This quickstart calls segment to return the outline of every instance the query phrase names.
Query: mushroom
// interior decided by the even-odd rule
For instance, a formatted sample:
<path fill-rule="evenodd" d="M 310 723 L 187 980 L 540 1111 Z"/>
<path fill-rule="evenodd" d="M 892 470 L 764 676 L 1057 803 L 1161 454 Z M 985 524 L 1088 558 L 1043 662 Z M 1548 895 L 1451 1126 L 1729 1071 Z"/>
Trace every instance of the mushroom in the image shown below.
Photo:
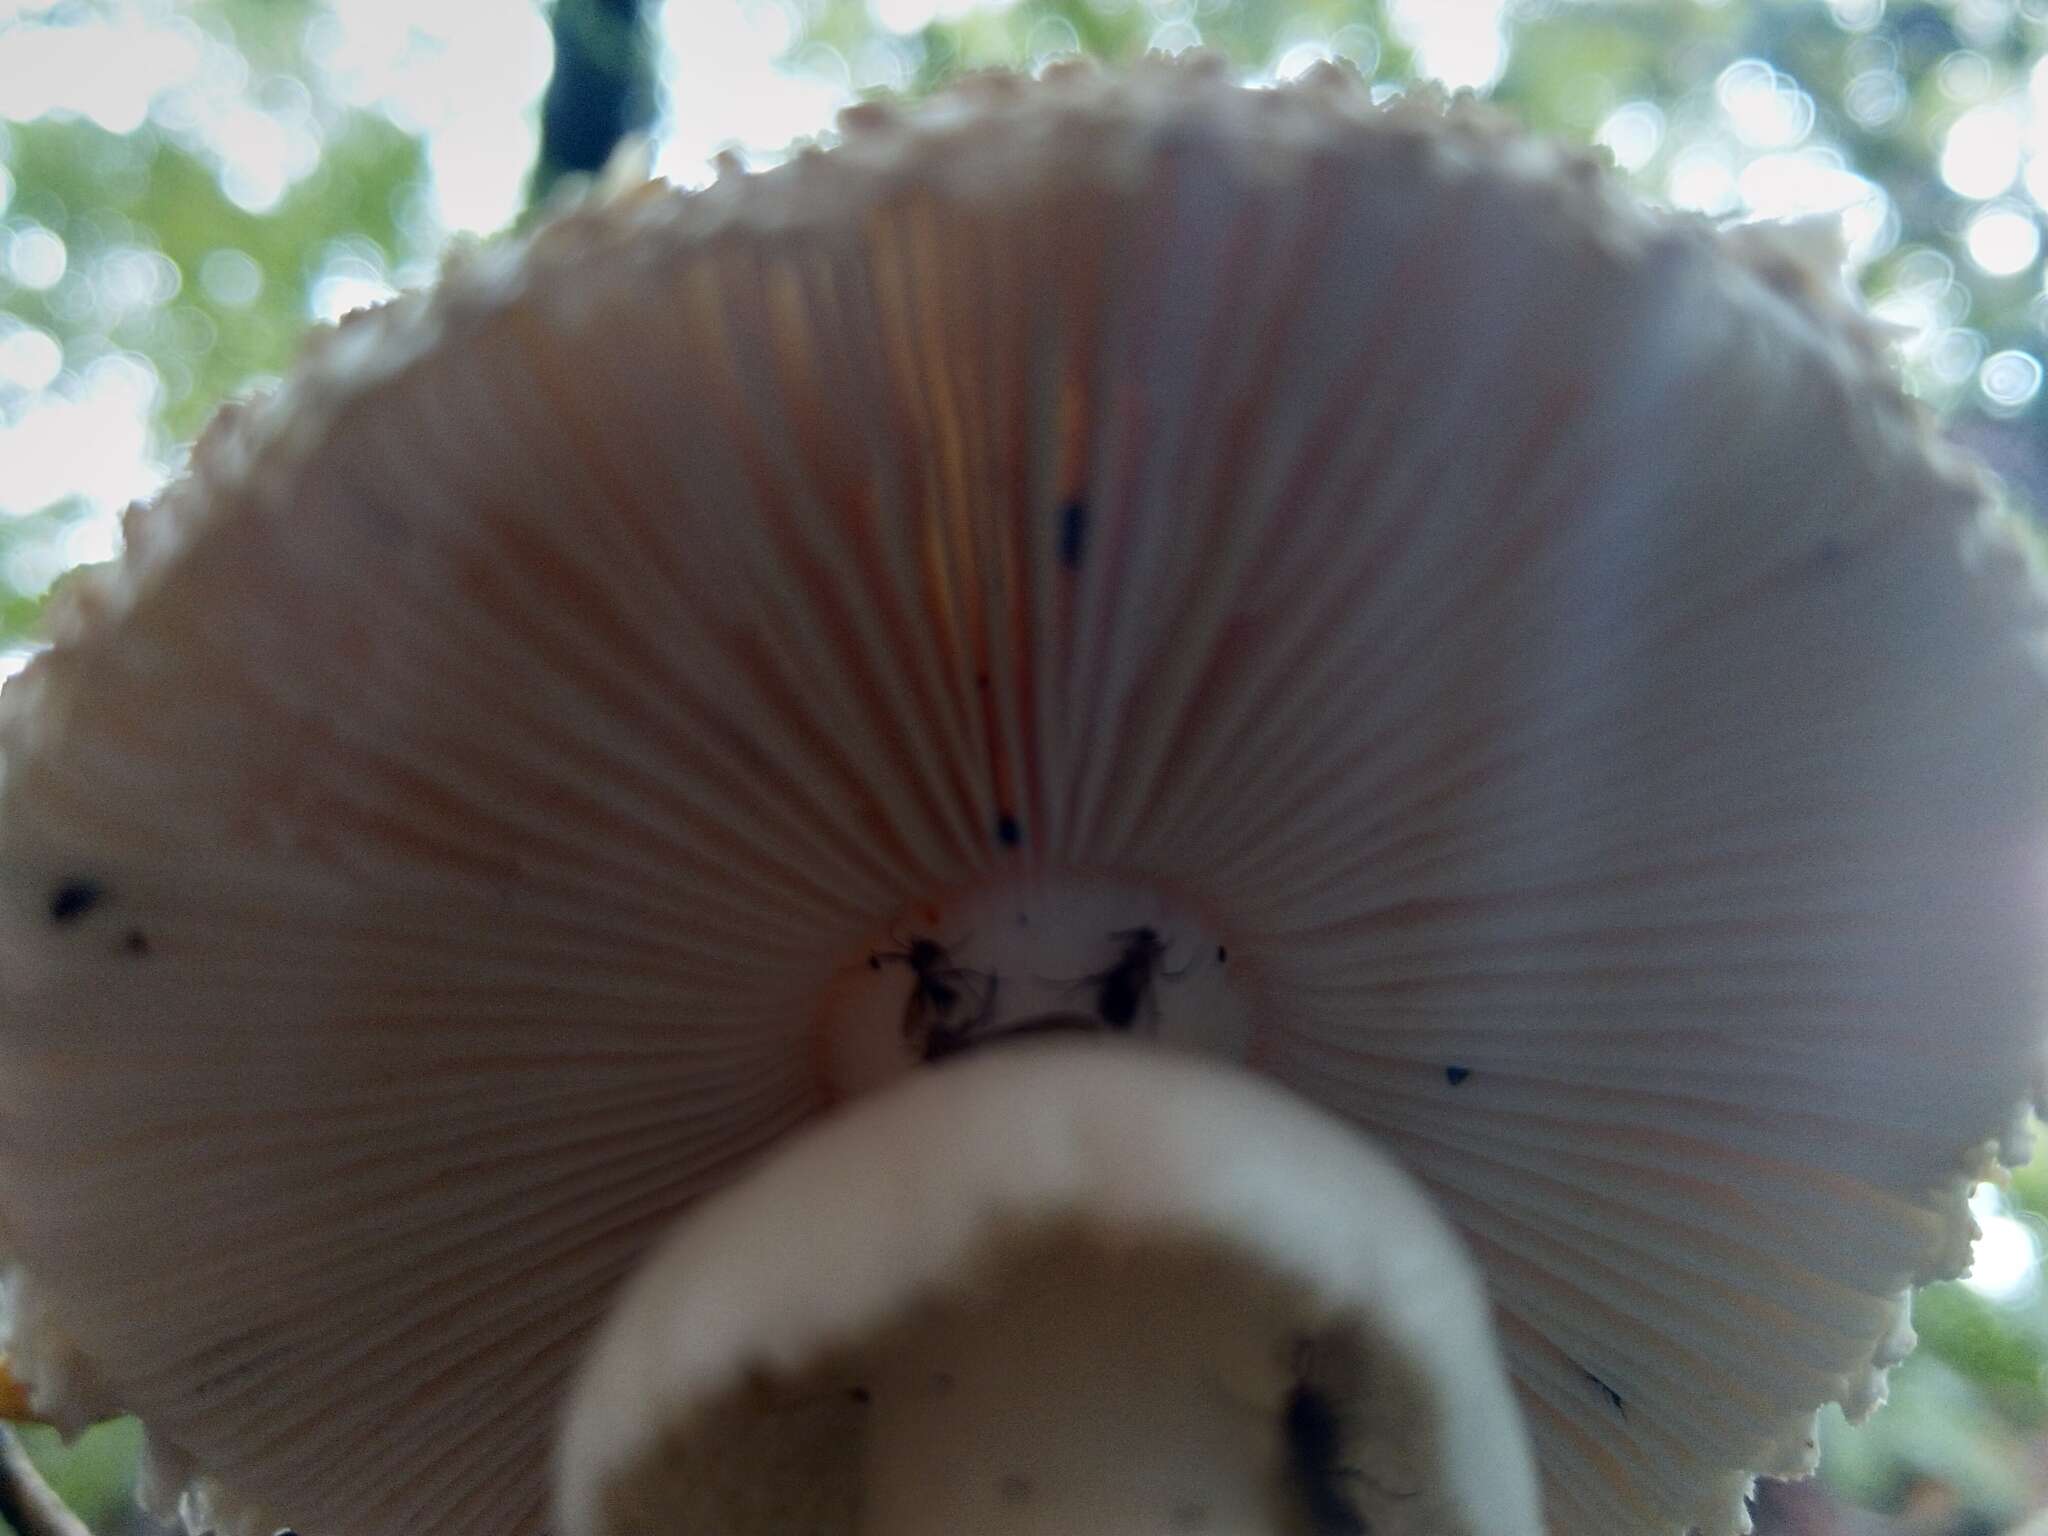
<path fill-rule="evenodd" d="M 838 146 L 686 196 L 650 186 L 591 201 L 318 338 L 275 394 L 221 413 L 176 484 L 130 517 L 124 559 L 63 595 L 49 649 L 0 698 L 0 1237 L 17 1271 L 14 1361 L 52 1415 L 141 1414 L 159 1496 L 236 1536 L 281 1517 L 319 1536 L 540 1531 L 564 1387 L 610 1298 L 678 1216 L 765 1234 L 758 1315 L 693 1314 L 693 1296 L 749 1297 L 742 1259 L 686 1229 L 633 1288 L 576 1401 L 616 1426 L 620 1342 L 701 1328 L 760 1361 L 684 1342 L 634 1444 L 665 1445 L 662 1411 L 773 1400 L 851 1360 L 925 1360 L 977 1316 L 1025 1342 L 1042 1323 L 1009 1267 L 1166 1275 L 1206 1233 L 1270 1324 L 1341 1314 L 1340 1342 L 1428 1410 L 1351 1471 L 1511 1529 L 1518 1438 L 1494 1413 L 1456 1250 L 1476 1266 L 1555 1531 L 1739 1531 L 1751 1477 L 1809 1470 L 1819 1405 L 1869 1410 L 1910 1339 L 1906 1292 L 1967 1263 L 1971 1183 L 2024 1150 L 2020 1111 L 2039 1065 L 2048 887 L 2048 735 L 2040 585 L 1984 487 L 1895 387 L 1878 337 L 1795 233 L 1726 232 L 1638 205 L 1598 165 L 1467 102 L 1372 101 L 1336 70 L 1272 92 L 1158 62 L 1126 74 L 974 79 L 916 109 L 854 108 Z M 1186 1147 L 1191 1105 L 1317 1151 L 1275 1209 L 1210 1199 L 1221 1162 L 1083 1190 L 1019 1153 L 1020 1215 L 964 1231 L 954 1152 L 996 1178 L 998 1148 L 1042 1111 L 1082 1142 L 1119 1113 L 1126 1093 L 1132 1146 Z M 849 1289 L 784 1272 L 802 1241 L 765 1215 L 840 1151 L 904 1184 L 860 1195 L 881 1248 L 827 1222 Z M 1341 1270 L 1317 1270 L 1285 1237 L 1350 1162 L 1387 1216 Z M 1416 1301 L 1397 1254 L 1441 1258 L 1444 1338 L 1396 1329 Z M 1349 1442 L 1329 1423 L 1287 1439 L 1293 1388 L 1267 1382 L 1265 1448 Z M 775 1305 L 838 1298 L 816 1333 L 781 1334 Z M 1405 1168 L 1458 1239 L 1450 1244 L 1378 1154 Z M 611 1466 L 572 1425 L 565 1474 Z M 1272 1156 L 1248 1130 L 1227 1145 L 1272 1184 Z M 1221 1325 L 1197 1376 L 1252 1347 Z M 900 1423 L 874 1465 L 903 1472 Z"/>
<path fill-rule="evenodd" d="M 673 1532 L 1086 1533 L 1197 1532 L 1315 1536 L 1538 1532 L 1536 1479 L 1473 1266 L 1418 1187 L 1353 1131 L 1266 1082 L 1177 1053 L 1033 1044 L 917 1078 L 830 1120 L 701 1208 L 643 1269 L 609 1321 L 578 1383 L 561 1450 L 556 1529 L 564 1536 Z"/>

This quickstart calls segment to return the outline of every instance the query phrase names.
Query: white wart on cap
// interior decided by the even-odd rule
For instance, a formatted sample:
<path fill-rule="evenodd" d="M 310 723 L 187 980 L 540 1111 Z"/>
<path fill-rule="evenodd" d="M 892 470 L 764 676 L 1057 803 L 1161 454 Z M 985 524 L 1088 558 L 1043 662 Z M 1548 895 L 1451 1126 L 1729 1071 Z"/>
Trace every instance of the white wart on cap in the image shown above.
<path fill-rule="evenodd" d="M 1557 1531 L 1737 1530 L 1750 1474 L 1804 1469 L 1817 1405 L 1869 1406 L 1906 1339 L 1901 1294 L 1967 1263 L 1966 1191 L 2014 1126 L 2038 1053 L 2048 884 L 2048 733 L 2040 596 L 2013 537 L 1895 389 L 1873 338 L 1796 248 L 1639 209 L 1596 167 L 1469 106 L 1372 105 L 1329 75 L 1274 93 L 1158 65 L 1119 80 L 976 81 L 911 114 L 860 108 L 841 147 L 686 197 L 651 189 L 587 207 L 321 339 L 276 394 L 217 420 L 183 479 L 132 519 L 123 563 L 71 589 L 52 648 L 6 689 L 0 741 L 0 1234 L 27 1278 L 19 1361 L 53 1406 L 140 1411 L 167 1487 L 192 1486 L 227 1530 L 255 1531 L 263 1508 L 323 1536 L 539 1531 L 549 1430 L 571 1364 L 614 1288 L 673 1217 L 836 1102 L 1018 1032 L 1135 1036 L 1246 1063 L 1368 1132 L 1422 1181 L 1483 1272 Z"/>

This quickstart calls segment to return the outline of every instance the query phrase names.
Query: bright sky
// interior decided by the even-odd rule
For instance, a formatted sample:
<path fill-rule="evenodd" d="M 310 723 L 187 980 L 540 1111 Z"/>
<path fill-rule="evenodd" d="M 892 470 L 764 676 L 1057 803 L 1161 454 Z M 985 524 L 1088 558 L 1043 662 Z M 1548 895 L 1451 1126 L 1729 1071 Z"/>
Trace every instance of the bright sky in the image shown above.
<path fill-rule="evenodd" d="M 2035 1227 L 2015 1211 L 2006 1194 L 1991 1183 L 1979 1187 L 1970 1203 L 1982 1233 L 1973 1250 L 1973 1265 L 1964 1283 L 1976 1292 L 1996 1301 L 2015 1305 L 2034 1300 L 2042 1288 L 2041 1245 Z"/>

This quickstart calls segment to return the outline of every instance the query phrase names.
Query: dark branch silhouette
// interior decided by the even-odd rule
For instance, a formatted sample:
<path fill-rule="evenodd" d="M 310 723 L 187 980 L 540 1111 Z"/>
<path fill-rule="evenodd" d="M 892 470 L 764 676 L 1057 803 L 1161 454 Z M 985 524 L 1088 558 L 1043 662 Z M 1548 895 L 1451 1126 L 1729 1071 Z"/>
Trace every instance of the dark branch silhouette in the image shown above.
<path fill-rule="evenodd" d="M 538 206 L 564 176 L 591 176 L 602 170 L 623 137 L 651 127 L 658 109 L 651 24 L 655 0 L 556 0 L 551 16 L 555 66 L 543 99 L 540 150 L 530 186 L 530 202 Z"/>

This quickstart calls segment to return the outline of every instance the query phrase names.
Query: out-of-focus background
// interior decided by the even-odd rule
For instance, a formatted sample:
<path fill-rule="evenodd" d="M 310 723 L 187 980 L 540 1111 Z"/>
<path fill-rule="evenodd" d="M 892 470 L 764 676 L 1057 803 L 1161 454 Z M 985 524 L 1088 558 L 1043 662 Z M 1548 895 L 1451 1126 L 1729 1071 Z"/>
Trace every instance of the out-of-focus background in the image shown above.
<path fill-rule="evenodd" d="M 829 134 L 837 107 L 873 93 L 921 93 L 965 68 L 1209 46 L 1261 79 L 1286 79 L 1325 57 L 1347 58 L 1389 92 L 1426 77 L 1495 97 L 1538 128 L 1598 144 L 1649 197 L 1720 219 L 1815 215 L 1839 219 L 1856 279 L 1896 334 L 1909 386 L 1993 466 L 2022 507 L 2048 508 L 2047 308 L 2041 246 L 2048 195 L 2048 0 L 837 0 L 300 0 L 0 0 L 0 678 L 32 652 L 41 600 L 64 571 L 116 552 L 121 509 L 175 474 L 182 446 L 222 399 L 261 388 L 285 367 L 305 329 L 429 279 L 449 242 L 514 226 L 561 176 L 599 163 L 624 130 L 649 133 L 657 171 L 686 186 L 706 181 L 722 148 L 765 166 L 803 139 Z M 1765 1491 L 1758 1529 L 1787 1536 L 2048 1536 L 2048 1313 L 2039 1258 L 2048 1220 L 2048 1159 L 2039 1159 L 2006 1190 L 1980 1191 L 1977 1270 L 1920 1298 L 1921 1351 L 1894 1375 L 1893 1405 L 1862 1429 L 1829 1418 L 1820 1482 Z M 62 1449 L 47 1431 L 23 1432 L 54 1486 L 102 1533 L 145 1530 L 129 1508 L 138 1432 L 122 1422 Z"/>

